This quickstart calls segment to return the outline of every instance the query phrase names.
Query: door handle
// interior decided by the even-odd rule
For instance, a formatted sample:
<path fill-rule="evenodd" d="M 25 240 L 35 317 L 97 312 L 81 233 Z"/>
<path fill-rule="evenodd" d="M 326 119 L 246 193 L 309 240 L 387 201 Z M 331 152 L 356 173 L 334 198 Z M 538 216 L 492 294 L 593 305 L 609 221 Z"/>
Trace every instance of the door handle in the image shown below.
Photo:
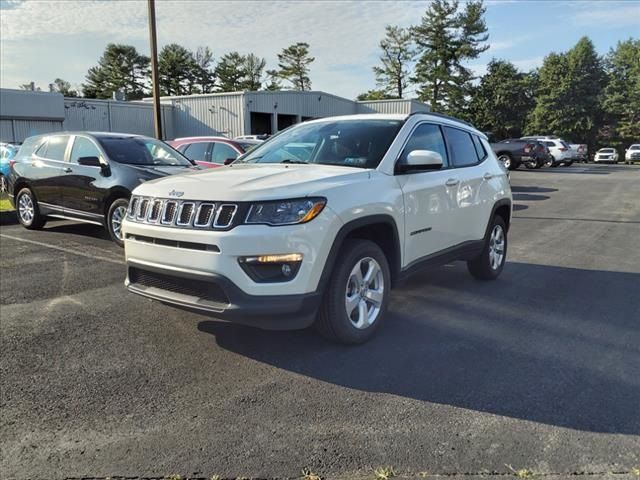
<path fill-rule="evenodd" d="M 492 174 L 488 172 L 484 174 L 483 177 L 485 180 L 489 180 L 493 178 L 493 174 Z"/>
<path fill-rule="evenodd" d="M 460 182 L 459 180 L 454 178 L 451 178 L 446 181 L 445 185 L 451 187 L 458 185 Z"/>
<path fill-rule="evenodd" d="M 71 173 L 73 171 L 72 168 L 68 167 L 66 167 L 62 170 L 66 173 Z"/>

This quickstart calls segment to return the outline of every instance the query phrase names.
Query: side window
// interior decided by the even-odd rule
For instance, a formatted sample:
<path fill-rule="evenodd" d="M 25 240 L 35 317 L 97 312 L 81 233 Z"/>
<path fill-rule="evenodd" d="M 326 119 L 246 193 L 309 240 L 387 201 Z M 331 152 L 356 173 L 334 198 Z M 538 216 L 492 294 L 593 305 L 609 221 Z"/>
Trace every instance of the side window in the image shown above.
<path fill-rule="evenodd" d="M 400 157 L 400 164 L 405 163 L 408 154 L 414 150 L 430 150 L 438 153 L 442 156 L 443 162 L 443 169 L 449 166 L 447 151 L 440 127 L 438 125 L 425 123 L 418 126 L 411 135 Z"/>
<path fill-rule="evenodd" d="M 224 164 L 225 160 L 233 158 L 234 159 L 238 157 L 238 153 L 232 148 L 230 146 L 223 143 L 214 143 L 213 146 L 212 162 L 218 164 Z"/>
<path fill-rule="evenodd" d="M 474 165 L 478 163 L 478 157 L 476 152 L 476 148 L 469 133 L 459 129 L 450 127 L 443 127 L 444 132 L 448 147 L 452 157 L 452 162 L 454 167 L 464 167 Z"/>
<path fill-rule="evenodd" d="M 67 136 L 53 136 L 48 139 L 46 151 L 46 155 L 39 155 L 51 160 L 64 161 L 64 157 L 69 137 Z"/>
<path fill-rule="evenodd" d="M 479 161 L 482 161 L 487 157 L 487 153 L 479 137 L 475 135 L 472 135 L 472 139 L 474 144 Z"/>
<path fill-rule="evenodd" d="M 46 158 L 47 144 L 48 143 L 46 139 L 36 150 L 34 153 L 38 156 L 44 158 Z"/>
<path fill-rule="evenodd" d="M 73 163 L 78 163 L 78 159 L 84 157 L 99 157 L 101 156 L 99 151 L 92 141 L 84 137 L 77 136 L 79 137 L 75 137 L 71 153 L 70 162 Z"/>
<path fill-rule="evenodd" d="M 191 160 L 198 161 L 209 161 L 207 155 L 207 151 L 209 148 L 210 143 L 204 142 L 198 142 L 187 145 L 183 152 L 186 157 Z"/>

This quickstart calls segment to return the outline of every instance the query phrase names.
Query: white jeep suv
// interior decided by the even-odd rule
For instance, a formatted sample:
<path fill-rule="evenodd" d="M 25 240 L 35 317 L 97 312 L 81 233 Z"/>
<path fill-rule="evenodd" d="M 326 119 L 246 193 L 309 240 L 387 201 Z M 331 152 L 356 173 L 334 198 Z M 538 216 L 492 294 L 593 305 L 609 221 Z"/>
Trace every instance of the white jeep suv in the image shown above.
<path fill-rule="evenodd" d="M 484 134 L 462 121 L 436 114 L 390 115 L 373 114 L 327 118 L 298 124 L 283 131 L 226 167 L 145 182 L 134 191 L 123 227 L 128 275 L 125 283 L 129 291 L 183 308 L 267 329 L 301 329 L 314 324 L 325 337 L 345 343 L 359 343 L 368 339 L 383 323 L 393 285 L 419 268 L 465 259 L 471 274 L 480 279 L 495 279 L 502 271 L 506 256 L 512 199 L 508 176 L 494 155 Z"/>

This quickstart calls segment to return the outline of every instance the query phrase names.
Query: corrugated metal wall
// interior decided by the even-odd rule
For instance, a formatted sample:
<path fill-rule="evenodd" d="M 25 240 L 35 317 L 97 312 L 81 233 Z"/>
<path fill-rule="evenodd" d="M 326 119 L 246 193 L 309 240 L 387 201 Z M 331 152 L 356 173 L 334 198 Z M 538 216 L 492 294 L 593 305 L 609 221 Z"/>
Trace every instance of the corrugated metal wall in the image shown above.
<path fill-rule="evenodd" d="M 0 119 L 0 141 L 5 142 L 22 142 L 27 138 L 31 136 L 46 133 L 59 131 L 63 131 L 63 122 L 54 120 L 28 120 L 6 119 Z"/>
<path fill-rule="evenodd" d="M 66 98 L 64 103 L 65 113 L 64 130 L 73 130 L 106 131 L 154 136 L 153 113 L 153 104 L 138 102 L 121 102 L 106 100 L 84 99 L 80 98 L 76 99 Z M 172 105 L 162 105 L 163 117 L 163 128 L 164 138 L 174 138 L 172 109 Z"/>
<path fill-rule="evenodd" d="M 246 92 L 245 97 L 249 112 L 274 113 L 292 115 L 298 115 L 306 117 L 319 118 L 329 116 L 357 114 L 356 104 L 351 100 L 318 91 L 305 92 L 287 91 L 279 92 Z"/>
<path fill-rule="evenodd" d="M 417 112 L 429 112 L 431 108 L 427 104 L 414 100 L 397 99 L 399 100 L 362 101 L 358 102 L 358 113 L 379 113 L 394 114 L 398 113 L 403 114 L 407 114 Z"/>
<path fill-rule="evenodd" d="M 170 99 L 173 106 L 173 132 L 175 138 L 189 136 L 214 135 L 223 135 L 231 138 L 244 134 L 244 115 L 245 109 L 244 94 L 240 93 L 197 95 L 185 97 L 174 97 Z"/>

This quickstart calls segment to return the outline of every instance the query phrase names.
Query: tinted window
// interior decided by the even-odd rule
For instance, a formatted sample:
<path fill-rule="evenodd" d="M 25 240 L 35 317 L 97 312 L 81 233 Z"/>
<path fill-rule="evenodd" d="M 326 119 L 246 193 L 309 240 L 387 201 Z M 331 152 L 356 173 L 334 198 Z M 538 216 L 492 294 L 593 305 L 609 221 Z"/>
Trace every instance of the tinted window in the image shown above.
<path fill-rule="evenodd" d="M 475 135 L 472 135 L 472 138 L 476 151 L 479 161 L 481 161 L 485 159 L 487 155 L 486 151 L 480 139 L 480 138 Z"/>
<path fill-rule="evenodd" d="M 400 158 L 400 164 L 405 163 L 408 154 L 414 150 L 428 150 L 436 152 L 440 154 L 443 160 L 443 168 L 449 165 L 445 143 L 439 126 L 432 124 L 421 124 L 414 130 L 405 147 Z"/>
<path fill-rule="evenodd" d="M 100 152 L 93 142 L 87 138 L 83 137 L 76 137 L 73 144 L 70 161 L 73 163 L 78 163 L 78 159 L 84 157 L 101 157 Z"/>
<path fill-rule="evenodd" d="M 204 161 L 209 161 L 207 155 L 207 151 L 210 144 L 206 142 L 197 142 L 191 144 L 187 146 L 183 152 L 185 156 L 191 160 Z"/>
<path fill-rule="evenodd" d="M 396 136 L 403 122 L 398 120 L 362 119 L 350 119 L 348 120 L 336 120 L 298 124 L 283 131 L 253 149 L 241 158 L 237 162 L 256 163 L 308 163 L 365 168 L 376 168 Z"/>
<path fill-rule="evenodd" d="M 48 139 L 46 150 L 44 157 L 48 159 L 62 161 L 64 160 L 64 156 L 68 141 L 69 136 L 53 136 Z"/>
<path fill-rule="evenodd" d="M 222 143 L 214 143 L 213 148 L 212 158 L 212 162 L 218 164 L 224 164 L 225 160 L 229 159 L 233 159 L 237 158 L 238 154 L 233 148 L 226 144 Z"/>
<path fill-rule="evenodd" d="M 144 137 L 100 137 L 99 142 L 107 154 L 110 159 L 120 163 L 138 165 L 179 166 L 190 167 L 193 165 L 184 156 L 164 143 L 155 139 Z"/>
<path fill-rule="evenodd" d="M 542 142 L 546 145 L 550 147 L 555 147 L 555 142 L 549 141 L 544 141 L 546 142 Z"/>
<path fill-rule="evenodd" d="M 449 127 L 443 127 L 444 132 L 449 150 L 451 154 L 453 166 L 458 167 L 470 166 L 478 163 L 478 159 L 475 147 L 470 134 L 462 130 Z"/>

